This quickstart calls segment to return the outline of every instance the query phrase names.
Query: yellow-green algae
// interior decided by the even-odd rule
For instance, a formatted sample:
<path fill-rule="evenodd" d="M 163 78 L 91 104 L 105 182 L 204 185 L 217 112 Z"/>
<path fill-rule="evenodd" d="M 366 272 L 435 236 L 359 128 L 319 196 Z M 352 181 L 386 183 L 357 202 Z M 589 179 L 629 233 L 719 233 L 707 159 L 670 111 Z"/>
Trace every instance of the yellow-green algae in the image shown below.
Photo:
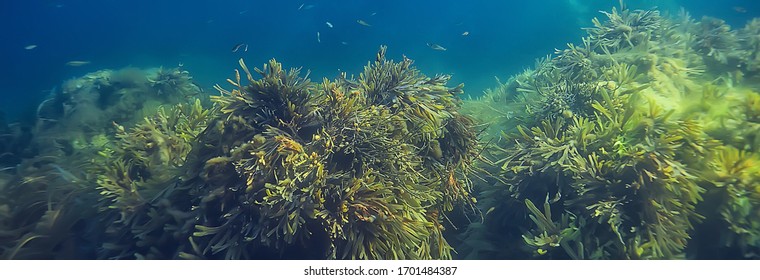
<path fill-rule="evenodd" d="M 657 11 L 611 10 L 603 20 L 595 19 L 582 43 L 557 51 L 555 55 L 538 61 L 535 67 L 486 92 L 483 98 L 466 102 L 463 110 L 491 123 L 486 136 L 495 143 L 488 152 L 486 183 L 480 185 L 480 207 L 486 214 L 484 224 L 474 223 L 465 234 L 461 251 L 475 258 L 628 259 L 721 258 L 757 258 L 760 247 L 760 205 L 756 162 L 758 155 L 757 131 L 758 77 L 757 60 L 759 27 L 756 19 L 736 32 L 719 20 L 707 17 L 696 23 L 685 14 L 672 19 L 661 16 Z M 720 242 L 699 239 L 719 236 Z M 480 114 L 471 108 L 490 108 Z M 721 215 L 713 215 L 717 206 Z M 543 201 L 543 211 L 536 206 Z"/>
<path fill-rule="evenodd" d="M 476 211 L 467 177 L 477 156 L 477 137 L 473 120 L 457 112 L 461 87 L 447 88 L 448 76 L 427 77 L 419 73 L 407 57 L 398 62 L 387 60 L 383 46 L 374 62 L 367 65 L 358 79 L 348 79 L 345 74 L 334 81 L 325 79 L 318 85 L 301 76 L 297 69 L 285 70 L 275 59 L 251 72 L 242 60 L 234 78 L 229 80 L 232 90 L 217 86 L 222 95 L 212 97 L 218 111 L 207 122 L 208 126 L 189 142 L 194 148 L 177 162 L 163 160 L 161 151 L 145 151 L 144 124 L 120 134 L 119 149 L 108 155 L 114 159 L 105 164 L 99 183 L 102 193 L 110 200 L 109 207 L 119 209 L 121 217 L 110 230 L 111 238 L 100 258 L 170 258 L 211 259 L 296 258 L 363 259 L 450 259 L 454 250 L 444 237 L 446 214 L 455 208 Z M 174 180 L 152 175 L 168 166 L 176 176 Z M 169 129 L 156 134 L 170 136 L 178 133 Z"/>
<path fill-rule="evenodd" d="M 33 153 L 23 154 L 27 146 L 3 145 L 13 152 L 2 174 L 2 196 L 0 200 L 0 253 L 5 258 L 106 258 L 111 259 L 226 258 L 450 259 L 454 251 L 443 234 L 448 225 L 453 225 L 446 215 L 451 212 L 474 214 L 477 210 L 468 177 L 480 150 L 474 121 L 458 112 L 462 86 L 446 87 L 449 76 L 426 77 L 413 67 L 409 58 L 396 62 L 386 59 L 384 46 L 356 80 L 343 76 L 316 84 L 301 76 L 296 68 L 286 72 L 275 59 L 252 73 L 241 60 L 241 69 L 230 82 L 232 90 L 217 86 L 222 95 L 214 96 L 211 108 L 195 98 L 201 91 L 186 72 L 178 69 L 145 72 L 137 69 L 104 70 L 67 82 L 38 108 L 38 123 L 27 133 L 14 133 L 10 143 L 24 137 L 32 138 Z"/>

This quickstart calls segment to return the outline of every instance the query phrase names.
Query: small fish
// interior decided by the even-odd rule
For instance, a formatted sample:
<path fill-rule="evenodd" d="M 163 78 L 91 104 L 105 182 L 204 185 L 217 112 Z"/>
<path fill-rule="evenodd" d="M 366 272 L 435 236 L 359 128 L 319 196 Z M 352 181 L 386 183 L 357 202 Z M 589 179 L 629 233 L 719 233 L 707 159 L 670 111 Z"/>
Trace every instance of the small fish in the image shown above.
<path fill-rule="evenodd" d="M 248 47 L 248 45 L 244 43 L 240 43 L 236 45 L 232 48 L 232 52 L 234 53 L 241 49 L 239 48 L 244 48 L 244 51 L 247 51 Z"/>
<path fill-rule="evenodd" d="M 316 34 L 317 38 L 317 42 L 320 43 L 321 43 L 320 34 L 320 32 L 317 32 Z"/>
<path fill-rule="evenodd" d="M 299 7 L 298 9 L 299 11 L 302 10 L 309 10 L 315 7 L 315 5 L 302 3 Z"/>
<path fill-rule="evenodd" d="M 344 45 L 348 45 L 348 43 L 344 41 L 342 41 L 341 44 Z"/>
<path fill-rule="evenodd" d="M 734 6 L 733 9 L 735 11 L 738 13 L 745 13 L 747 12 L 746 8 L 745 8 L 741 6 Z"/>
<path fill-rule="evenodd" d="M 378 13 L 374 12 L 370 14 L 372 15 L 370 16 L 374 16 Z"/>
<path fill-rule="evenodd" d="M 461 34 L 463 36 L 468 36 L 470 34 L 469 31 L 466 31 Z"/>
<path fill-rule="evenodd" d="M 434 50 L 439 51 L 446 51 L 447 49 L 437 44 L 431 43 L 427 43 L 427 46 Z"/>
<path fill-rule="evenodd" d="M 364 21 L 360 19 L 356 21 L 358 24 L 368 27 L 371 27 L 371 25 Z"/>
<path fill-rule="evenodd" d="M 25 46 L 24 49 L 27 50 L 31 50 L 36 48 L 38 46 L 33 44 L 31 45 Z"/>
<path fill-rule="evenodd" d="M 12 170 L 16 168 L 15 166 L 11 166 L 11 167 L 0 168 L 0 172 L 8 171 Z"/>
<path fill-rule="evenodd" d="M 495 210 L 495 207 L 490 207 L 485 214 L 486 216 L 491 213 Z"/>
<path fill-rule="evenodd" d="M 327 23 L 326 21 L 326 24 L 329 28 L 333 28 L 333 24 L 328 21 Z"/>
<path fill-rule="evenodd" d="M 73 183 L 81 182 L 81 180 L 77 177 L 68 171 L 64 170 L 63 168 L 56 164 L 50 164 L 58 173 L 61 177 L 62 178 L 67 181 Z"/>
<path fill-rule="evenodd" d="M 66 65 L 71 66 L 77 67 L 80 66 L 86 65 L 92 63 L 89 61 L 81 61 L 76 60 L 67 62 L 66 61 Z"/>
<path fill-rule="evenodd" d="M 248 10 L 244 10 L 239 12 L 240 15 L 244 14 L 248 12 Z"/>

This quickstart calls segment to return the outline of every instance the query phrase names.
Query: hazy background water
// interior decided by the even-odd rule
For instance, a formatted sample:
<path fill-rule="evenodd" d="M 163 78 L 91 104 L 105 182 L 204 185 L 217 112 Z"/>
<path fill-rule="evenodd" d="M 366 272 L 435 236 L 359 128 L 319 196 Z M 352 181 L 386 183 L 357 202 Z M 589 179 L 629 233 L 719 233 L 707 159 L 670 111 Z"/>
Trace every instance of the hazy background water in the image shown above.
<path fill-rule="evenodd" d="M 251 66 L 258 66 L 275 57 L 287 67 L 300 67 L 311 70 L 313 80 L 335 77 L 339 70 L 357 75 L 381 45 L 388 45 L 390 58 L 400 59 L 402 54 L 412 58 L 423 72 L 431 76 L 437 73 L 453 74 L 453 83 L 465 82 L 466 95 L 479 96 L 485 88 L 495 86 L 494 77 L 505 78 L 533 65 L 533 61 L 570 42 L 578 42 L 585 33 L 581 28 L 590 26 L 592 18 L 618 4 L 618 0 L 551 0 L 537 1 L 487 0 L 279 0 L 269 1 L 237 0 L 138 0 L 128 1 L 106 0 L 38 1 L 3 0 L 0 6 L 0 110 L 13 120 L 28 116 L 51 89 L 68 79 L 101 69 L 131 66 L 144 68 L 184 66 L 209 93 L 216 94 L 210 87 L 229 78 L 241 57 Z M 760 15 L 760 0 L 686 0 L 676 1 L 626 0 L 628 7 L 644 9 L 656 7 L 664 11 L 676 12 L 683 6 L 696 20 L 705 15 L 722 18 L 736 28 L 743 26 L 747 20 Z M 231 49 L 238 43 L 249 43 L 249 51 L 232 53 Z M 88 65 L 73 67 L 64 64 L 72 60 L 92 61 Z M 432 50 L 425 43 L 436 43 L 449 49 L 443 52 Z M 373 26 L 367 27 L 356 23 L 360 19 Z M 29 45 L 38 45 L 33 50 L 24 49 Z"/>

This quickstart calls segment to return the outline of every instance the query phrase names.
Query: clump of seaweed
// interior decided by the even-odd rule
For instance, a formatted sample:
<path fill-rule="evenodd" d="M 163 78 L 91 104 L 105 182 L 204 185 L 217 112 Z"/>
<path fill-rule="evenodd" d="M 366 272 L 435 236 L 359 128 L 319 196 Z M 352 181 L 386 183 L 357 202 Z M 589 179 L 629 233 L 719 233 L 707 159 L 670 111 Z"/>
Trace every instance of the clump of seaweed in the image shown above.
<path fill-rule="evenodd" d="M 687 167 L 678 161 L 683 156 L 694 157 L 703 153 L 706 144 L 700 128 L 694 123 L 670 120 L 670 114 L 651 104 L 647 111 L 637 112 L 635 103 L 616 105 L 614 100 L 625 100 L 631 97 L 613 94 L 594 103 L 599 119 L 592 121 L 579 117 L 574 118 L 566 130 L 561 130 L 563 118 L 552 122 L 544 121 L 543 126 L 521 131 L 523 138 L 516 141 L 516 146 L 506 150 L 507 158 L 496 162 L 502 169 L 501 177 L 516 199 L 531 199 L 536 193 L 557 196 L 556 202 L 562 203 L 565 210 L 587 220 L 597 221 L 577 230 L 596 238 L 590 243 L 585 243 L 585 254 L 570 253 L 564 257 L 587 256 L 617 258 L 673 258 L 681 253 L 688 239 L 688 232 L 692 227 L 691 221 L 699 218 L 694 209 L 702 191 Z"/>
<path fill-rule="evenodd" d="M 144 70 L 133 68 L 126 68 L 119 70 L 102 70 L 65 82 L 61 88 L 52 90 L 49 98 L 41 103 L 37 111 L 37 123 L 34 129 L 35 140 L 33 145 L 39 149 L 41 154 L 70 155 L 74 151 L 91 147 L 90 139 L 98 135 L 109 135 L 113 130 L 113 122 L 130 126 L 155 113 L 160 104 L 177 104 L 201 93 L 201 89 L 193 83 L 188 73 L 179 69 L 165 70 Z"/>
<path fill-rule="evenodd" d="M 742 91 L 722 88 L 733 85 L 707 83 L 716 73 L 704 71 L 704 55 L 691 46 L 702 39 L 681 35 L 691 27 L 681 27 L 653 11 L 619 12 L 613 10 L 605 23 L 596 20 L 583 44 L 556 52 L 557 57 L 537 63 L 536 69 L 524 72 L 489 92 L 485 98 L 472 102 L 472 107 L 503 108 L 505 117 L 497 124 L 503 131 L 494 147 L 486 153 L 490 163 L 480 197 L 482 210 L 486 213 L 484 223 L 472 226 L 466 233 L 464 245 L 486 243 L 503 248 L 503 254 L 485 251 L 490 258 L 637 259 L 698 257 L 705 253 L 686 249 L 694 241 L 692 232 L 696 224 L 706 219 L 699 207 L 705 194 L 714 202 L 716 180 L 706 179 L 716 164 L 710 163 L 715 149 L 726 144 L 749 147 L 755 133 L 745 129 L 753 98 L 737 98 Z M 724 218 L 726 229 L 748 228 L 749 224 Z M 629 25 L 640 26 L 639 37 L 630 37 Z M 735 209 L 736 201 L 723 200 L 724 209 Z M 751 243 L 751 234 L 743 234 L 745 244 Z M 535 201 L 544 201 L 544 209 L 535 206 Z M 724 232 L 724 236 L 736 236 L 736 231 Z M 481 246 L 474 246 L 471 250 L 478 251 Z"/>
<path fill-rule="evenodd" d="M 23 159 L 33 157 L 37 153 L 36 148 L 32 145 L 30 145 L 30 141 L 33 137 L 32 127 L 19 123 L 5 124 L 7 123 L 0 122 L 0 172 L 13 169 L 17 164 L 21 163 Z"/>
<path fill-rule="evenodd" d="M 135 237 L 108 246 L 124 250 L 138 245 L 141 257 L 217 258 L 229 259 L 278 257 L 287 258 L 377 259 L 450 259 L 453 250 L 443 235 L 447 213 L 455 209 L 476 210 L 467 177 L 477 156 L 478 144 L 474 121 L 457 112 L 461 87 L 447 88 L 448 76 L 426 77 L 418 72 L 407 57 L 399 62 L 386 60 L 383 46 L 375 62 L 368 65 L 357 80 L 349 79 L 344 74 L 339 79 L 316 84 L 299 75 L 299 69 L 284 70 L 275 59 L 252 72 L 241 59 L 241 68 L 229 82 L 234 88 L 230 90 L 215 86 L 223 95 L 212 97 L 220 113 L 197 138 L 194 148 L 187 156 L 177 180 L 170 182 L 150 201 L 142 200 L 145 209 L 132 217 L 141 222 L 125 226 Z M 158 247 L 156 241 L 167 241 L 174 245 Z M 138 182 L 135 172 L 121 172 Z M 120 253 L 113 258 L 129 257 L 129 253 Z M 166 224 L 173 225 L 162 228 L 147 225 Z"/>
<path fill-rule="evenodd" d="M 192 147 L 192 143 L 200 132 L 206 128 L 208 120 L 213 116 L 213 111 L 202 108 L 200 100 L 196 99 L 191 106 L 180 104 L 174 106 L 168 111 L 162 107 L 153 117 L 147 118 L 136 126 L 128 130 L 119 124 L 114 123 L 116 131 L 116 142 L 103 148 L 98 154 L 103 158 L 98 161 L 98 169 L 102 169 L 97 179 L 100 192 L 107 200 L 107 208 L 115 208 L 125 213 L 129 213 L 147 202 L 147 198 L 152 198 L 157 190 L 144 187 L 172 180 L 178 175 L 177 169 L 183 165 Z"/>
<path fill-rule="evenodd" d="M 724 222 L 723 226 L 728 229 L 721 234 L 722 245 L 729 248 L 733 247 L 739 249 L 740 257 L 756 259 L 760 257 L 760 189 L 757 184 L 760 180 L 760 169 L 758 163 L 757 153 L 752 153 L 740 150 L 730 146 L 724 146 L 714 152 L 714 158 L 711 163 L 711 172 L 707 174 L 711 186 L 720 190 L 721 204 L 719 211 Z"/>
<path fill-rule="evenodd" d="M 585 41 L 583 45 L 567 44 L 568 48 L 563 50 L 555 50 L 556 57 L 552 59 L 552 70 L 556 69 L 561 76 L 572 81 L 579 81 L 585 79 L 592 79 L 598 77 L 599 74 L 596 70 L 592 59 L 597 55 L 593 50 L 588 41 Z M 540 72 L 539 74 L 552 74 L 548 73 Z"/>
<path fill-rule="evenodd" d="M 161 67 L 146 78 L 151 88 L 156 91 L 156 94 L 160 96 L 180 96 L 191 97 L 195 95 L 198 91 L 202 91 L 201 88 L 194 83 L 188 71 L 183 70 L 180 68 L 174 68 L 168 69 Z"/>
<path fill-rule="evenodd" d="M 742 46 L 742 49 L 746 50 L 746 55 L 742 57 L 744 66 L 746 67 L 747 75 L 756 75 L 760 70 L 760 19 L 756 18 L 748 22 L 743 29 L 739 30 L 737 36 Z"/>
<path fill-rule="evenodd" d="M 37 158 L 27 159 L 15 166 L 11 174 L 3 174 L 0 179 L 0 242 L 0 259 L 68 259 L 88 256 L 89 252 L 84 244 L 87 234 L 83 232 L 84 220 L 94 214 L 88 205 L 94 202 L 83 194 L 87 193 L 82 175 L 73 173 L 55 163 L 54 158 Z M 71 163 L 63 166 L 77 166 L 83 162 L 71 158 Z"/>
<path fill-rule="evenodd" d="M 50 96 L 38 106 L 36 123 L 28 129 L 21 129 L 16 125 L 9 126 L 6 146 L 10 149 L 2 170 L 0 203 L 4 212 L 0 227 L 2 242 L 0 253 L 4 258 L 31 259 L 76 258 L 97 258 L 96 245 L 103 238 L 101 225 L 94 222 L 103 219 L 111 223 L 113 219 L 101 217 L 96 208 L 101 190 L 96 189 L 98 173 L 89 172 L 102 160 L 98 153 L 107 154 L 107 149 L 115 139 L 110 135 L 119 128 L 113 122 L 131 125 L 158 110 L 158 103 L 177 103 L 185 100 L 187 96 L 199 94 L 201 90 L 187 79 L 171 85 L 179 87 L 174 93 L 160 95 L 150 87 L 146 72 L 138 69 L 128 68 L 118 71 L 102 70 L 67 82 L 59 89 L 52 90 Z M 156 150 L 172 144 L 171 139 L 159 139 L 156 143 L 140 143 L 145 145 L 138 148 L 138 142 L 130 150 L 150 149 L 152 144 Z M 184 132 L 180 122 L 166 123 L 173 131 Z M 146 176 L 147 168 L 127 175 Z M 153 169 L 154 176 L 159 176 L 163 170 Z M 145 129 L 148 134 L 159 128 L 151 127 Z M 107 196 L 112 193 L 102 191 Z M 126 161 L 125 165 L 134 164 Z"/>
<path fill-rule="evenodd" d="M 111 258 L 122 257 L 163 258 L 172 257 L 155 252 L 155 247 L 172 241 L 160 236 L 171 221 L 168 217 L 183 218 L 188 216 L 171 209 L 168 200 L 160 200 L 164 191 L 172 186 L 182 173 L 182 168 L 197 136 L 207 127 L 209 122 L 215 115 L 214 109 L 203 109 L 200 99 L 196 99 L 192 105 L 177 104 L 167 111 L 164 107 L 158 109 L 155 115 L 129 129 L 117 124 L 115 140 L 102 148 L 90 172 L 97 175 L 96 181 L 97 189 L 102 197 L 101 205 L 104 222 L 108 224 L 108 234 L 117 241 L 107 241 L 100 255 Z M 124 246 L 119 243 L 125 240 L 136 242 L 136 246 Z M 155 210 L 159 205 L 168 213 L 160 214 Z M 152 221 L 144 216 L 156 219 Z"/>
<path fill-rule="evenodd" d="M 645 44 L 653 40 L 657 40 L 658 32 L 662 31 L 663 25 L 663 20 L 658 10 L 638 10 L 632 11 L 628 9 L 623 9 L 619 13 L 616 8 L 612 8 L 611 12 L 601 11 L 608 18 L 603 22 L 596 18 L 593 19 L 594 27 L 586 29 L 589 34 L 588 40 L 593 49 L 600 52 L 616 52 L 621 49 L 626 48 L 632 48 L 642 44 Z"/>
<path fill-rule="evenodd" d="M 721 67 L 725 69 L 735 68 L 740 66 L 741 60 L 747 55 L 740 46 L 740 41 L 735 31 L 731 30 L 730 26 L 720 19 L 705 16 L 696 26 L 697 34 L 694 47 L 696 51 L 703 55 L 708 62 L 707 65 L 713 67 Z"/>
<path fill-rule="evenodd" d="M 530 218 L 538 228 L 522 236 L 526 244 L 534 249 L 537 255 L 544 255 L 554 248 L 561 247 L 568 256 L 573 259 L 584 259 L 585 250 L 582 243 L 577 240 L 580 236 L 580 232 L 575 217 L 568 213 L 563 213 L 559 222 L 553 221 L 551 208 L 548 195 L 544 203 L 542 213 L 531 200 L 526 199 L 525 204 L 530 213 Z M 580 223 L 582 227 L 584 223 L 581 217 Z"/>

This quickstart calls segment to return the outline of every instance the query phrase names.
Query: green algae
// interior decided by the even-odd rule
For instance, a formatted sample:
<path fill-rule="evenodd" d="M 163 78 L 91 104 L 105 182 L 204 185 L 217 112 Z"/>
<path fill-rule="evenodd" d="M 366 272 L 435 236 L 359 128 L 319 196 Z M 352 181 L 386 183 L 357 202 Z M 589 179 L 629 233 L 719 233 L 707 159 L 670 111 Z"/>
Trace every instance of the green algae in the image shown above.
<path fill-rule="evenodd" d="M 119 238 L 107 243 L 105 258 L 187 258 L 194 259 L 309 258 L 350 259 L 451 259 L 453 250 L 443 235 L 445 217 L 451 210 L 474 204 L 467 174 L 471 173 L 478 146 L 474 121 L 457 112 L 461 87 L 447 88 L 448 76 L 427 77 L 419 73 L 407 57 L 398 63 L 386 59 L 384 46 L 357 80 L 341 77 L 333 81 L 324 79 L 321 84 L 312 83 L 296 69 L 286 70 L 275 59 L 252 72 L 241 59 L 241 69 L 229 81 L 232 91 L 216 85 L 221 95 L 212 97 L 216 113 L 201 113 L 204 125 L 191 130 L 198 133 L 181 133 L 174 128 L 156 130 L 151 119 L 131 130 L 121 130 L 119 148 L 106 155 L 115 159 L 106 163 L 99 181 L 101 192 L 122 215 L 110 232 Z M 180 163 L 163 159 L 161 146 L 151 147 L 157 134 L 164 144 L 174 135 L 192 135 L 179 141 L 182 145 L 169 147 L 167 154 L 180 156 Z M 190 143 L 193 148 L 187 153 L 176 150 Z M 159 181 L 143 174 L 162 174 Z M 185 120 L 199 119 L 191 114 L 178 119 Z M 173 178 L 163 178 L 163 174 L 175 174 Z"/>
<path fill-rule="evenodd" d="M 464 239 L 478 238 L 491 245 L 504 244 L 502 254 L 492 253 L 489 257 L 501 258 L 642 259 L 710 258 L 712 248 L 705 247 L 695 227 L 701 224 L 719 224 L 718 234 L 724 241 L 717 251 L 738 252 L 730 258 L 755 258 L 757 247 L 753 213 L 756 204 L 754 170 L 745 166 L 756 157 L 756 131 L 753 120 L 757 84 L 756 71 L 752 68 L 756 47 L 749 43 L 756 28 L 752 21 L 743 30 L 735 31 L 720 21 L 708 17 L 697 23 L 684 14 L 672 20 L 662 16 L 656 11 L 613 10 L 602 20 L 595 19 L 581 45 L 570 45 L 553 56 L 539 61 L 535 67 L 486 92 L 485 98 L 466 103 L 464 107 L 492 108 L 485 119 L 494 120 L 488 136 L 497 139 L 487 154 L 488 183 L 481 186 L 481 208 L 491 213 L 477 230 L 466 232 Z M 531 201 L 547 200 L 542 213 Z M 705 211 L 722 208 L 720 218 Z M 562 222 L 551 221 L 551 214 L 563 217 Z"/>

